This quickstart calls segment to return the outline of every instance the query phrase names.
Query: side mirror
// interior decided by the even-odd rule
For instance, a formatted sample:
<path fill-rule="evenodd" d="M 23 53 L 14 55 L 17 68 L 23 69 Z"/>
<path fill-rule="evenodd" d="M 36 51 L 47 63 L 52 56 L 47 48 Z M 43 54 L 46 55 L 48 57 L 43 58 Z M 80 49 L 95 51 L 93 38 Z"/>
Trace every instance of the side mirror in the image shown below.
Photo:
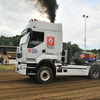
<path fill-rule="evenodd" d="M 65 51 L 63 49 L 62 54 L 62 56 L 65 56 Z"/>

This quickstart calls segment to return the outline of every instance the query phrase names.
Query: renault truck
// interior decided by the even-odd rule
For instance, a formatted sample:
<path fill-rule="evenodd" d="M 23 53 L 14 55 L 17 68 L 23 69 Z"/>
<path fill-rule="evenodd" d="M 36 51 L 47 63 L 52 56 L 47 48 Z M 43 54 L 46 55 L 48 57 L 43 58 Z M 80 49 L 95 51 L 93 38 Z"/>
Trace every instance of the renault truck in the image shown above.
<path fill-rule="evenodd" d="M 35 19 L 31 19 L 25 28 L 21 33 L 21 37 L 19 45 L 17 48 L 16 55 L 17 62 L 16 67 L 16 72 L 20 73 L 18 74 L 26 75 L 30 77 L 35 77 L 39 83 L 45 84 L 50 82 L 52 79 L 57 77 L 58 76 L 87 76 L 91 78 L 92 79 L 96 79 L 100 77 L 100 68 L 98 64 L 92 62 L 93 58 L 93 56 L 92 55 L 88 55 L 84 53 L 75 53 L 73 59 L 71 56 L 71 48 L 70 41 L 67 46 L 67 49 L 64 50 L 62 46 L 63 42 L 62 37 L 62 24 L 60 23 L 51 23 L 43 21 L 39 21 Z"/>

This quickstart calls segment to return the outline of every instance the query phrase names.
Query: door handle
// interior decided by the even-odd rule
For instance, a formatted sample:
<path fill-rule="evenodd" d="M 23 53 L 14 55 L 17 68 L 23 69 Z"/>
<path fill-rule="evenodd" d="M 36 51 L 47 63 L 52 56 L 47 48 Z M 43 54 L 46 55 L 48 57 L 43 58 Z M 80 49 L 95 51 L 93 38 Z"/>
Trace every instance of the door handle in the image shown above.
<path fill-rule="evenodd" d="M 42 53 L 45 53 L 47 51 L 44 49 L 43 48 Z"/>

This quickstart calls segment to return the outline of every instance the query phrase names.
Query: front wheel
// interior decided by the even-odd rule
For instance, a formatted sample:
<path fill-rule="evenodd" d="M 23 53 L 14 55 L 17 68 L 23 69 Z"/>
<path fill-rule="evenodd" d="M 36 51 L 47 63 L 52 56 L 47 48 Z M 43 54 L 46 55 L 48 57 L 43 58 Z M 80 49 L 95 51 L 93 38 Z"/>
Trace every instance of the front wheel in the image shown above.
<path fill-rule="evenodd" d="M 37 73 L 37 77 L 36 77 L 38 82 L 44 84 L 48 83 L 52 80 L 53 76 L 53 72 L 52 71 L 49 67 L 43 66 L 41 67 L 40 67 Z"/>
<path fill-rule="evenodd" d="M 90 71 L 89 77 L 92 79 L 96 79 L 100 77 L 100 68 L 97 66 L 93 66 L 90 70 Z"/>

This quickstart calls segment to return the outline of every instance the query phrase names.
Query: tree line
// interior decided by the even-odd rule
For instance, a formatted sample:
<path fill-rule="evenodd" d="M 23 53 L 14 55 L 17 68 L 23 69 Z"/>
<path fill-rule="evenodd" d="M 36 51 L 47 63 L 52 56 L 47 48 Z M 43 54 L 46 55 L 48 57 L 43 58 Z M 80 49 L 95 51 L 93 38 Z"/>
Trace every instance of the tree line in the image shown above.
<path fill-rule="evenodd" d="M 20 41 L 21 36 L 20 35 L 16 35 L 16 36 L 9 37 L 1 36 L 0 39 L 0 45 L 3 46 L 18 46 Z M 84 50 L 80 48 L 77 44 L 72 44 L 71 47 L 72 54 L 73 56 L 74 52 L 80 52 L 84 51 Z M 95 49 L 91 50 L 86 50 L 89 52 L 93 52 L 95 54 L 99 54 L 100 56 L 100 49 L 97 50 Z M 67 43 L 63 42 L 63 49 L 67 49 Z"/>
<path fill-rule="evenodd" d="M 15 35 L 17 36 L 9 37 L 1 36 L 0 39 L 0 45 L 5 46 L 18 46 L 20 41 L 20 37 L 22 36 L 18 35 Z"/>
<path fill-rule="evenodd" d="M 71 47 L 71 51 L 73 56 L 75 52 L 80 52 L 84 51 L 84 50 L 80 48 L 77 44 L 72 44 Z M 86 50 L 87 52 L 91 52 L 95 54 L 99 54 L 100 57 L 100 49 L 93 49 L 91 50 Z M 67 43 L 63 42 L 63 49 L 67 49 Z"/>

